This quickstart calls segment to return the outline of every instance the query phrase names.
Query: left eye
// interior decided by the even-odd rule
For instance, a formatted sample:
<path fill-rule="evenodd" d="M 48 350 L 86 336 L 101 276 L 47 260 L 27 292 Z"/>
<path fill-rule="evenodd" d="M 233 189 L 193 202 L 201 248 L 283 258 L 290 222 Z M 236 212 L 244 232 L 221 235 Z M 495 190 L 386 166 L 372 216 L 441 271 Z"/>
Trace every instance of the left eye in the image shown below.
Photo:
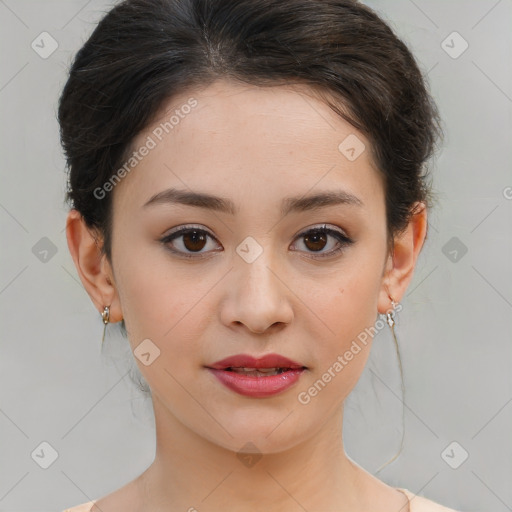
<path fill-rule="evenodd" d="M 346 236 L 340 230 L 329 228 L 324 225 L 302 232 L 297 238 L 304 239 L 306 248 L 311 252 L 321 254 L 313 257 L 319 258 L 331 256 L 340 252 L 347 246 L 353 243 L 353 240 Z M 216 240 L 208 231 L 194 227 L 185 227 L 168 234 L 160 241 L 167 246 L 171 252 L 176 253 L 184 257 L 190 258 L 197 257 L 193 254 L 203 254 L 208 251 L 201 252 L 207 243 L 208 238 Z M 320 251 L 325 248 L 329 237 L 336 240 L 338 247 L 322 253 Z M 178 250 L 172 243 L 179 240 L 180 241 Z M 187 255 L 187 251 L 191 251 Z"/>
<path fill-rule="evenodd" d="M 317 258 L 329 257 L 339 253 L 347 246 L 352 244 L 353 240 L 346 236 L 340 230 L 329 228 L 325 225 L 313 228 L 303 232 L 297 237 L 304 239 L 306 243 L 304 245 L 315 253 L 319 253 L 327 244 L 328 237 L 334 238 L 339 246 L 335 248 L 320 254 L 320 256 L 313 256 Z"/>

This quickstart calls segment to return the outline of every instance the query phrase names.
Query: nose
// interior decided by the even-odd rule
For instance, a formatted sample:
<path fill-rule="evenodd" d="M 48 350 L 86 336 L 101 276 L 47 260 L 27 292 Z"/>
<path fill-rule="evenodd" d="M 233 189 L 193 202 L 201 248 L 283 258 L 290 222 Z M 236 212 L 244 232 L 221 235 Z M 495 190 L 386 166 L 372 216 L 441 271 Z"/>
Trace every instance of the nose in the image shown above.
<path fill-rule="evenodd" d="M 294 295 L 283 269 L 274 262 L 271 258 L 266 256 L 271 250 L 265 250 L 253 263 L 248 263 L 241 258 L 235 257 L 233 270 L 230 274 L 227 290 L 220 312 L 222 322 L 228 326 L 238 325 L 242 324 L 253 333 L 263 333 L 275 326 L 283 327 L 291 322 L 293 315 L 291 299 Z"/>

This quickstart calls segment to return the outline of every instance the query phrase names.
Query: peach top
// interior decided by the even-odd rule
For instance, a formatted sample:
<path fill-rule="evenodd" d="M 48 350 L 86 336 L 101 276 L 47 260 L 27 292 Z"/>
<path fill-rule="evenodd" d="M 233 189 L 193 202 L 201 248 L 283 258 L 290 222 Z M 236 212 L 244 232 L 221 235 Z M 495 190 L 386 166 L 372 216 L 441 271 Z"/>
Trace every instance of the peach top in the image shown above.
<path fill-rule="evenodd" d="M 405 494 L 409 500 L 410 512 L 458 512 L 453 509 L 445 507 L 424 497 L 416 495 L 404 488 L 396 488 Z M 91 512 L 94 504 L 97 500 L 93 500 L 67 509 L 62 512 Z"/>

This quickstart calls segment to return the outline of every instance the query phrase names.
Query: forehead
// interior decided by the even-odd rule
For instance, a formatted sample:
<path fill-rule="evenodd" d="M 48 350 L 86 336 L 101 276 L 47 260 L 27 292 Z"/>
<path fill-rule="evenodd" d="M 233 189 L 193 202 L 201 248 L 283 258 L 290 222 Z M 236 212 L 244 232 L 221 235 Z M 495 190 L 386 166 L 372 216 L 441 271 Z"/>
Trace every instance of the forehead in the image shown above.
<path fill-rule="evenodd" d="M 262 87 L 221 80 L 206 87 L 189 90 L 172 98 L 163 106 L 153 122 L 134 139 L 131 147 L 136 151 L 145 145 L 151 147 L 118 187 L 128 189 L 122 193 L 131 196 L 130 201 L 141 205 L 153 195 L 165 188 L 180 187 L 230 197 L 236 202 L 250 191 L 252 196 L 260 194 L 262 200 L 306 193 L 315 189 L 341 188 L 361 198 L 365 204 L 383 200 L 382 177 L 372 164 L 369 141 L 351 125 L 338 115 L 307 86 L 294 84 L 283 86 Z"/>

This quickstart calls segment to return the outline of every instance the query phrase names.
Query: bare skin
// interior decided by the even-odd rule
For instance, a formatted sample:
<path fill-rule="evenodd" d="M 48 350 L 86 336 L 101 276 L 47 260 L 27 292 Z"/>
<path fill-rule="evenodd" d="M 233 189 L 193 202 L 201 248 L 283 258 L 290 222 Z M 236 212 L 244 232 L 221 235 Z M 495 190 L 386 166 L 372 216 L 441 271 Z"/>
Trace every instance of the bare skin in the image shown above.
<path fill-rule="evenodd" d="M 193 96 L 198 103 L 113 189 L 112 262 L 101 256 L 94 236 L 74 210 L 70 212 L 67 225 L 68 245 L 82 282 L 99 312 L 109 304 L 112 323 L 124 319 L 133 351 L 148 338 L 161 353 L 148 367 L 135 359 L 152 392 L 157 438 L 155 461 L 134 481 L 98 500 L 95 512 L 189 511 L 264 512 L 326 511 L 351 512 L 406 512 L 407 498 L 360 467 L 345 454 L 342 435 L 343 403 L 363 371 L 371 346 L 372 338 L 306 405 L 298 400 L 298 394 L 308 390 L 350 347 L 357 336 L 391 308 L 390 295 L 399 303 L 409 284 L 426 235 L 427 215 L 425 207 L 414 215 L 405 233 L 395 240 L 394 254 L 387 253 L 384 191 L 381 177 L 372 164 L 369 141 L 307 89 L 294 86 L 262 88 L 220 80 L 209 87 L 174 97 L 157 121 L 137 136 L 133 148 L 140 148 L 160 123 Z M 297 383 L 283 393 L 265 398 L 245 397 L 226 388 L 203 366 L 239 352 L 260 355 L 274 351 L 308 367 Z M 143 206 L 154 195 L 171 187 L 229 198 L 239 210 L 236 214 L 162 202 Z M 340 189 L 359 197 L 363 206 L 340 204 L 281 215 L 281 200 Z M 340 243 L 328 233 L 323 244 L 304 235 L 305 230 L 325 224 L 355 241 L 334 254 Z M 174 228 L 191 224 L 206 233 L 202 249 L 182 235 L 164 244 L 160 240 Z M 264 251 L 251 264 L 240 257 L 235 248 L 250 235 Z M 337 147 L 353 133 L 367 148 L 352 162 Z M 262 458 L 248 466 L 237 455 L 247 442 L 253 442 Z"/>

